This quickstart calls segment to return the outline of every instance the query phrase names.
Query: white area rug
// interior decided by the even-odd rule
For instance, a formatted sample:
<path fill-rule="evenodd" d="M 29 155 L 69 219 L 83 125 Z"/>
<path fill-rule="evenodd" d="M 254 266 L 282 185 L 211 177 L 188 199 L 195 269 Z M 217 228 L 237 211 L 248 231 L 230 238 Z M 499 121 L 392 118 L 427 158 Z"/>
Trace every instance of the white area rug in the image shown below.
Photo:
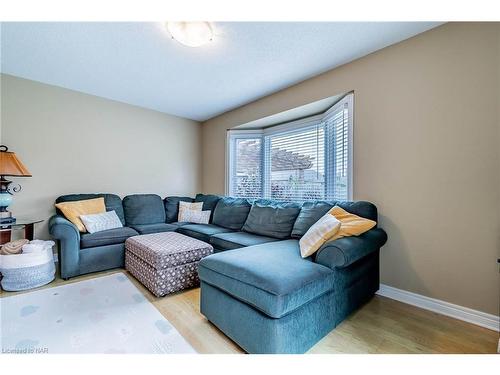
<path fill-rule="evenodd" d="M 8 297 L 0 298 L 0 332 L 2 353 L 148 353 L 195 353 L 194 349 L 189 345 L 179 333 L 122 273 Z"/>

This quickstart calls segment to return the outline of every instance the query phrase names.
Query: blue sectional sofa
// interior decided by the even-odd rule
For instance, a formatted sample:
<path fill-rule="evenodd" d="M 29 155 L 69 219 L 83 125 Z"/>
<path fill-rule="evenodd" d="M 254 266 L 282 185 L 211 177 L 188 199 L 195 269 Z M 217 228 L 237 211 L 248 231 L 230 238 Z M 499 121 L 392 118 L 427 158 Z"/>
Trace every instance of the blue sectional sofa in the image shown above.
<path fill-rule="evenodd" d="M 369 202 L 331 202 L 321 201 L 298 203 L 260 199 L 251 201 L 245 199 L 199 194 L 195 197 L 168 197 L 163 200 L 157 195 L 129 195 L 122 200 L 114 194 L 78 194 L 59 197 L 58 202 L 104 197 L 107 210 L 115 210 L 125 227 L 89 234 L 80 234 L 75 226 L 58 213 L 50 219 L 49 228 L 51 234 L 59 243 L 61 277 L 68 278 L 90 272 L 124 266 L 124 241 L 133 235 L 170 231 L 176 231 L 212 244 L 216 253 L 200 260 L 199 273 L 201 281 L 200 311 L 214 324 L 249 353 L 303 353 L 329 332 L 351 313 L 369 300 L 379 288 L 379 251 L 387 239 L 386 232 L 376 227 L 358 237 L 346 237 L 325 243 L 313 256 L 304 259 L 300 256 L 299 239 L 309 228 L 335 204 L 357 215 L 377 221 L 377 208 Z M 212 211 L 210 224 L 177 223 L 179 201 L 203 202 L 203 209 Z"/>

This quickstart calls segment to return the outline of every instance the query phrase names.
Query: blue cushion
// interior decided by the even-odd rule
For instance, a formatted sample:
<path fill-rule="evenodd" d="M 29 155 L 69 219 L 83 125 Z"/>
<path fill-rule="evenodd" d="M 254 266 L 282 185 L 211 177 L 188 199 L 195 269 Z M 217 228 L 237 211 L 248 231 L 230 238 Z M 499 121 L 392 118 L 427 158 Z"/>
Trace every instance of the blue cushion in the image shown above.
<path fill-rule="evenodd" d="M 242 229 L 242 231 L 280 239 L 285 239 L 289 238 L 295 221 L 300 211 L 300 205 L 296 203 L 267 202 L 263 203 L 256 201 L 252 206 L 246 221 Z"/>
<path fill-rule="evenodd" d="M 128 227 L 121 227 L 97 232 L 90 234 L 91 233 L 82 234 L 80 241 L 80 248 L 86 248 L 100 246 L 110 245 L 123 243 L 128 238 L 140 234 L 135 230 Z"/>
<path fill-rule="evenodd" d="M 246 220 L 251 207 L 251 205 L 247 199 L 241 198 L 223 197 L 218 202 L 215 208 L 213 218 L 213 224 L 233 230 L 240 230 L 244 224 Z"/>
<path fill-rule="evenodd" d="M 96 193 L 98 194 L 76 194 L 64 195 L 57 198 L 55 202 L 56 203 L 75 201 L 93 199 L 103 197 L 106 207 L 106 211 L 115 211 L 123 225 L 125 225 L 125 219 L 123 207 L 121 198 L 114 194 Z M 60 210 L 56 209 L 57 214 L 64 216 Z"/>
<path fill-rule="evenodd" d="M 123 206 L 125 215 L 125 219 L 128 226 L 159 223 L 165 223 L 165 209 L 161 197 L 155 194 L 136 194 L 127 196 L 123 200 Z"/>
<path fill-rule="evenodd" d="M 177 232 L 200 240 L 209 243 L 210 241 L 210 237 L 215 234 L 219 233 L 232 232 L 228 229 L 224 228 L 211 224 L 186 224 L 178 227 Z"/>
<path fill-rule="evenodd" d="M 169 223 L 177 222 L 178 218 L 179 204 L 180 201 L 189 202 L 193 202 L 194 200 L 193 198 L 187 197 L 171 196 L 173 197 L 167 197 L 164 199 L 164 203 L 166 216 L 166 222 Z"/>
<path fill-rule="evenodd" d="M 206 211 L 207 210 L 211 211 L 210 222 L 212 222 L 213 217 L 215 209 L 216 206 L 221 197 L 216 195 L 214 195 L 208 194 L 210 195 L 202 194 L 197 194 L 195 198 L 195 202 L 203 202 L 202 210 Z"/>
<path fill-rule="evenodd" d="M 279 318 L 299 308 L 303 305 L 332 290 L 334 283 L 334 273 L 331 269 L 301 257 L 298 240 L 284 240 L 247 247 L 233 251 L 227 251 L 214 254 L 202 259 L 199 264 L 199 275 L 201 280 L 221 290 L 261 311 L 270 317 Z"/>
<path fill-rule="evenodd" d="M 305 202 L 302 206 L 299 214 L 294 224 L 291 234 L 291 238 L 299 238 L 303 236 L 311 226 L 319 220 L 323 216 L 334 206 L 334 202 L 316 201 L 311 202 Z"/>
<path fill-rule="evenodd" d="M 131 227 L 141 234 L 146 234 L 164 232 L 175 231 L 178 227 L 179 226 L 175 225 L 164 223 L 158 223 L 154 224 L 150 224 L 134 225 Z"/>
<path fill-rule="evenodd" d="M 336 297 L 334 291 L 326 293 L 291 313 L 279 319 L 272 318 L 249 305 L 235 298 L 221 290 L 201 281 L 200 306 L 200 312 L 226 335 L 248 353 L 257 354 L 289 354 L 305 352 L 335 327 L 338 315 L 335 301 Z"/>
<path fill-rule="evenodd" d="M 187 222 L 180 222 L 176 221 L 168 224 L 173 225 L 177 227 L 178 228 L 185 225 L 191 224 L 193 223 Z"/>
<path fill-rule="evenodd" d="M 243 247 L 256 245 L 269 242 L 278 241 L 278 239 L 274 238 L 257 235 L 251 233 L 243 232 L 235 232 L 233 233 L 221 233 L 213 235 L 210 239 L 210 243 L 217 249 L 226 250 L 235 249 Z"/>

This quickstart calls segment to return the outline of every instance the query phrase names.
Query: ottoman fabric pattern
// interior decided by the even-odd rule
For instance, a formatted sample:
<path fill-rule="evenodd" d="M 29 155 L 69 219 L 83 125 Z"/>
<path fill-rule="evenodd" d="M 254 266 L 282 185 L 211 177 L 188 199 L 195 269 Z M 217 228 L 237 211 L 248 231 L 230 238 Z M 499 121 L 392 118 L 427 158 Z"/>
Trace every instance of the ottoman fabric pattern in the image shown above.
<path fill-rule="evenodd" d="M 213 253 L 213 247 L 206 243 L 175 232 L 165 232 L 131 237 L 125 243 L 125 268 L 156 296 L 161 296 L 181 290 L 199 285 L 198 272 L 198 262 L 204 257 Z"/>
<path fill-rule="evenodd" d="M 200 283 L 198 275 L 198 262 L 193 262 L 173 267 L 158 270 L 153 268 L 131 253 L 127 253 L 125 259 L 125 268 L 131 273 L 149 290 L 156 296 L 159 297 L 182 290 L 193 287 L 199 286 Z"/>

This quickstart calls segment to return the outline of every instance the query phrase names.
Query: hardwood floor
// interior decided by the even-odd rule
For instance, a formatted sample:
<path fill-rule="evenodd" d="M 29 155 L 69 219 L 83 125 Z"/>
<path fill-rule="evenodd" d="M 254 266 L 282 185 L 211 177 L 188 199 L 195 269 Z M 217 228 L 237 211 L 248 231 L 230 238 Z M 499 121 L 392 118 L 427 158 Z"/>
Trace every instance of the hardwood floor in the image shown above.
<path fill-rule="evenodd" d="M 369 303 L 353 314 L 314 346 L 309 352 L 326 354 L 337 353 L 496 353 L 498 341 L 498 333 L 487 329 L 421 309 L 376 295 Z M 44 288 L 57 286 L 117 272 L 124 272 L 128 277 L 199 353 L 243 353 L 241 349 L 199 313 L 199 288 L 185 291 L 161 298 L 156 298 L 136 280 L 124 270 L 114 270 L 80 277 L 65 281 L 59 278 Z M 18 293 L 1 292 L 2 297 L 13 295 Z"/>

